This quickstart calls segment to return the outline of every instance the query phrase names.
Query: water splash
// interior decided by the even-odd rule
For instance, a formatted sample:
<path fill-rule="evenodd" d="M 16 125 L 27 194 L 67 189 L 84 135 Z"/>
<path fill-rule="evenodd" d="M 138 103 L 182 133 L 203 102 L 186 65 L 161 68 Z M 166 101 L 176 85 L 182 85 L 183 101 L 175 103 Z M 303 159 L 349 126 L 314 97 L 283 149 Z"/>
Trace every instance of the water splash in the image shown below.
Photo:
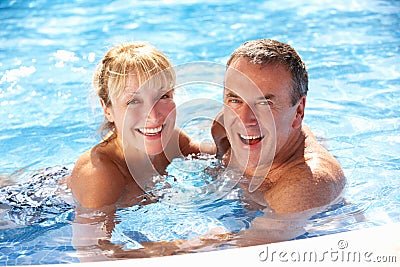
<path fill-rule="evenodd" d="M 69 167 L 56 166 L 46 168 L 34 174 L 24 183 L 4 187 L 0 189 L 0 206 L 3 211 L 2 217 L 7 219 L 18 225 L 49 224 L 55 223 L 66 220 L 70 220 L 73 214 L 74 206 L 71 201 L 67 198 L 68 193 L 62 191 L 65 190 L 65 185 L 59 185 L 60 181 L 70 174 L 71 170 Z"/>
<path fill-rule="evenodd" d="M 174 205 L 184 207 L 192 207 L 204 205 L 210 203 L 223 197 L 229 193 L 236 185 L 242 177 L 236 170 L 226 168 L 221 164 L 220 160 L 216 159 L 215 155 L 200 154 L 196 156 L 190 155 L 184 158 L 180 158 L 174 159 L 167 169 L 168 175 L 158 175 L 153 177 L 155 185 L 154 189 L 149 191 L 148 193 L 159 197 L 161 201 Z"/>

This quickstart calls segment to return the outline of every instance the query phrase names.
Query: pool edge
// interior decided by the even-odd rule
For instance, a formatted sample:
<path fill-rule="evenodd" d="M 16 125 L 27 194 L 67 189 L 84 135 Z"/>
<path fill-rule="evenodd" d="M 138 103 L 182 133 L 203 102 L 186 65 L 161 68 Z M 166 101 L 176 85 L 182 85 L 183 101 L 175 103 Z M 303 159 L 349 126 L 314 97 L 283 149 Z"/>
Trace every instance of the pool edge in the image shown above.
<path fill-rule="evenodd" d="M 215 266 L 216 263 L 231 266 L 266 266 L 270 265 L 287 266 L 294 264 L 298 266 L 306 266 L 312 264 L 321 264 L 325 266 L 400 266 L 400 243 L 395 234 L 400 232 L 400 222 L 384 225 L 317 237 L 255 246 L 207 252 L 150 258 L 128 259 L 112 261 L 80 263 L 45 265 L 35 265 L 37 266 L 70 267 L 79 267 L 92 266 L 96 267 L 113 266 L 118 265 L 119 267 L 130 266 L 187 266 L 192 265 Z"/>

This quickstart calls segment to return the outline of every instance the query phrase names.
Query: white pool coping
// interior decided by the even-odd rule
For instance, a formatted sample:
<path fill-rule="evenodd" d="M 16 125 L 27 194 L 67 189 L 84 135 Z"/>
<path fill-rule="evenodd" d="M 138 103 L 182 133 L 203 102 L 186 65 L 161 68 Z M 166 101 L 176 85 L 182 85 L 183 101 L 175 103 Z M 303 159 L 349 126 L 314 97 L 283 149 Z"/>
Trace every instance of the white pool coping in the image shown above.
<path fill-rule="evenodd" d="M 207 267 L 216 266 L 239 266 L 243 267 L 254 266 L 341 266 L 400 266 L 400 223 L 393 223 L 382 226 L 374 227 L 318 237 L 240 248 L 229 249 L 218 251 L 194 253 L 170 256 L 98 262 L 45 265 L 35 265 L 37 266 L 68 267 L 82 267 L 91 266 L 95 267 L 116 266 L 120 267 L 129 266 L 139 267 L 144 266 L 203 266 Z"/>

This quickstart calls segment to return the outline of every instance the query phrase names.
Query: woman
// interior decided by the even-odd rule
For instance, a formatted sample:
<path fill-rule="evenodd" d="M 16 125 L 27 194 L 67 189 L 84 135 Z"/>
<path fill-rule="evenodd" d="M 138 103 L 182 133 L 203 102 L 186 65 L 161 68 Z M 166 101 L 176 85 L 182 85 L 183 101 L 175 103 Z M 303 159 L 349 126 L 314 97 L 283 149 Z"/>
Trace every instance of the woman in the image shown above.
<path fill-rule="evenodd" d="M 175 103 L 173 98 L 175 79 L 175 74 L 170 62 L 164 54 L 149 44 L 142 42 L 132 42 L 126 44 L 118 45 L 108 51 L 94 75 L 93 83 L 106 118 L 103 127 L 105 134 L 102 141 L 85 153 L 78 159 L 70 176 L 67 181 L 69 188 L 82 207 L 91 208 L 99 208 L 117 203 L 123 206 L 131 205 L 137 203 L 147 187 L 151 186 L 151 176 L 162 172 L 173 158 L 199 152 L 199 146 L 175 126 Z"/>

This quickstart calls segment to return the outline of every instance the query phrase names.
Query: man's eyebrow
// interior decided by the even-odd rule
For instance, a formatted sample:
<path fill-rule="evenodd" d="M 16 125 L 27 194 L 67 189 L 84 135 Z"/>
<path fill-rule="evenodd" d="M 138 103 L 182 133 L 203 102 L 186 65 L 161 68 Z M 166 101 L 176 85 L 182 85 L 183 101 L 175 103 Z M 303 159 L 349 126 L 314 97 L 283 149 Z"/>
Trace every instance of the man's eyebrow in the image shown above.
<path fill-rule="evenodd" d="M 266 95 L 258 97 L 257 100 L 271 99 L 272 100 L 276 98 L 276 96 L 272 94 L 266 94 Z M 240 97 L 240 96 L 231 91 L 227 91 L 225 95 L 227 97 L 241 98 Z"/>
<path fill-rule="evenodd" d="M 276 98 L 276 96 L 272 94 L 266 94 L 266 95 L 259 97 L 258 96 L 258 100 L 269 99 L 274 100 L 272 99 Z"/>
<path fill-rule="evenodd" d="M 225 96 L 228 97 L 233 97 L 238 98 L 240 97 L 236 94 L 230 91 L 226 93 Z"/>

